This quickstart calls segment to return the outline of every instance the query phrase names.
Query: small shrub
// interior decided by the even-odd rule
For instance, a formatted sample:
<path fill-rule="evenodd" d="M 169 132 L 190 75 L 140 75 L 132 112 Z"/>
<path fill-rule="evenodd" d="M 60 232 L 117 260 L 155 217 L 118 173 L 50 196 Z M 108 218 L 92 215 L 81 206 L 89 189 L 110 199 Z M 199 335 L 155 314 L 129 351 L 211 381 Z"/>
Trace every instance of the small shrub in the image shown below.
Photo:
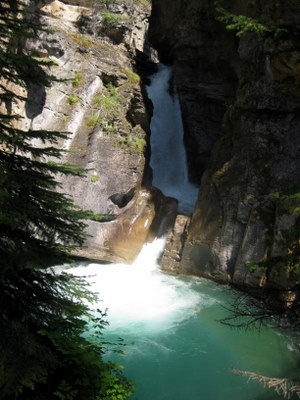
<path fill-rule="evenodd" d="M 99 181 L 100 180 L 100 176 L 98 174 L 94 173 L 91 177 L 90 179 L 92 183 L 95 183 Z"/>
<path fill-rule="evenodd" d="M 146 145 L 146 141 L 142 138 L 128 134 L 129 135 L 124 135 L 116 139 L 115 144 L 117 146 L 132 154 L 142 154 L 144 151 Z"/>
<path fill-rule="evenodd" d="M 77 71 L 75 71 L 74 78 L 72 80 L 72 86 L 75 87 L 80 87 L 82 85 L 83 81 L 83 72 L 79 70 Z"/>
<path fill-rule="evenodd" d="M 86 125 L 89 127 L 95 127 L 95 126 L 100 124 L 102 120 L 102 118 L 98 115 L 93 115 L 89 117 L 86 121 Z"/>
<path fill-rule="evenodd" d="M 265 271 L 267 270 L 267 266 L 262 262 L 258 262 L 248 261 L 244 263 L 249 269 L 252 272 L 261 271 Z"/>
<path fill-rule="evenodd" d="M 128 80 L 133 83 L 140 83 L 141 79 L 139 75 L 130 69 L 124 69 L 124 72 L 127 77 Z"/>
<path fill-rule="evenodd" d="M 117 133 L 117 129 L 114 125 L 114 123 L 108 123 L 106 120 L 102 125 L 103 131 L 106 133 L 113 135 Z"/>
<path fill-rule="evenodd" d="M 132 148 L 133 152 L 138 153 L 143 153 L 146 145 L 146 141 L 144 139 L 137 137 L 133 137 L 131 148 Z"/>
<path fill-rule="evenodd" d="M 115 215 L 110 213 L 108 214 L 103 214 L 93 213 L 95 212 L 88 210 L 90 211 L 86 211 L 87 217 L 89 219 L 95 221 L 101 222 L 110 221 L 114 219 L 115 219 Z"/>
<path fill-rule="evenodd" d="M 109 83 L 105 92 L 101 94 L 96 94 L 93 99 L 93 103 L 100 108 L 102 117 L 109 121 L 113 120 L 119 113 L 121 104 L 122 96 L 119 95 L 118 88 Z"/>
<path fill-rule="evenodd" d="M 139 83 L 140 81 L 140 76 L 136 73 L 133 71 L 129 69 L 125 69 L 124 72 L 127 77 L 128 81 L 130 81 L 132 83 Z"/>
<path fill-rule="evenodd" d="M 215 3 L 215 8 L 219 16 L 216 17 L 217 20 L 226 24 L 226 30 L 236 30 L 236 36 L 240 37 L 250 32 L 255 34 L 258 36 L 262 36 L 267 33 L 272 35 L 276 37 L 282 34 L 287 32 L 287 30 L 274 26 L 267 26 L 262 22 L 253 18 L 242 15 L 236 15 L 229 12 L 223 8 L 219 4 L 217 0 Z"/>
<path fill-rule="evenodd" d="M 114 85 L 112 82 L 109 82 L 106 86 L 107 89 L 110 94 L 115 96 L 118 95 L 118 88 L 115 86 Z"/>
<path fill-rule="evenodd" d="M 78 45 L 80 47 L 91 47 L 93 44 L 92 38 L 88 35 L 79 34 L 75 33 L 68 33 L 68 36 L 72 38 Z"/>
<path fill-rule="evenodd" d="M 68 104 L 72 105 L 78 103 L 76 102 L 80 101 L 80 97 L 79 97 L 75 95 L 70 95 L 67 99 Z"/>
<path fill-rule="evenodd" d="M 102 13 L 104 25 L 107 27 L 112 27 L 114 28 L 118 26 L 122 20 L 123 19 L 122 15 L 111 12 L 107 10 Z"/>
<path fill-rule="evenodd" d="M 270 195 L 271 200 L 276 204 L 280 211 L 288 213 L 298 217 L 300 216 L 300 192 L 298 192 L 290 194 L 281 194 L 277 192 Z"/>
<path fill-rule="evenodd" d="M 98 106 L 102 106 L 105 111 L 108 112 L 119 106 L 120 104 L 118 100 L 115 96 L 106 96 L 104 97 L 100 97 L 95 100 L 97 100 L 97 104 Z"/>

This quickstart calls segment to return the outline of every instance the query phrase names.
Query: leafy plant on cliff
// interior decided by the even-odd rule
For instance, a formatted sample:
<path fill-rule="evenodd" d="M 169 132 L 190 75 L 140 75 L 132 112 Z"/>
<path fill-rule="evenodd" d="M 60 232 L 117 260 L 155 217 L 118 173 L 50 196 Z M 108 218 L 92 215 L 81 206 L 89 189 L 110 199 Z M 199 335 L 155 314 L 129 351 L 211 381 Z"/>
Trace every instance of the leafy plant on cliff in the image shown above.
<path fill-rule="evenodd" d="M 67 100 L 68 104 L 73 105 L 79 102 L 80 101 L 80 97 L 76 95 L 71 95 L 69 96 L 68 96 Z"/>
<path fill-rule="evenodd" d="M 32 21 L 33 16 L 29 14 L 30 8 L 16 0 L 3 0 L 0 5 L 0 181 L 0 258 L 1 262 L 0 277 L 0 382 L 1 400 L 51 400 L 64 399 L 73 400 L 126 399 L 130 394 L 133 386 L 120 374 L 119 366 L 102 361 L 104 350 L 102 331 L 106 324 L 103 314 L 99 311 L 93 315 L 84 304 L 84 300 L 94 301 L 94 297 L 80 280 L 69 275 L 50 272 L 48 267 L 70 261 L 70 251 L 82 245 L 85 239 L 85 220 L 90 214 L 78 208 L 67 195 L 61 193 L 57 177 L 82 176 L 85 171 L 72 165 L 59 162 L 64 151 L 57 148 L 58 142 L 67 137 L 67 133 L 22 129 L 22 117 L 14 111 L 23 108 L 27 100 L 26 90 L 31 82 L 41 87 L 49 86 L 54 79 L 45 69 L 52 63 L 36 60 L 24 51 L 21 45 L 28 38 L 35 38 L 43 28 Z M 83 335 L 92 324 L 94 328 L 93 338 L 87 338 Z M 57 161 L 44 162 L 45 158 Z"/>
<path fill-rule="evenodd" d="M 243 15 L 236 15 L 228 11 L 220 6 L 219 2 L 215 2 L 215 11 L 219 14 L 216 18 L 217 20 L 226 24 L 226 29 L 236 31 L 236 36 L 240 37 L 248 33 L 252 33 L 261 36 L 267 33 L 276 36 L 286 31 L 286 29 L 281 28 L 274 26 L 268 26 L 261 21 L 257 19 Z"/>
<path fill-rule="evenodd" d="M 233 30 L 237 31 L 236 34 L 239 37 L 249 32 L 251 32 L 260 35 L 270 31 L 270 29 L 259 21 L 247 16 L 241 15 L 235 15 L 229 12 L 223 8 L 217 5 L 216 10 L 220 15 L 216 19 L 221 22 L 226 23 L 226 30 Z"/>
<path fill-rule="evenodd" d="M 82 85 L 84 76 L 83 77 L 83 72 L 79 70 L 76 70 L 74 74 L 74 78 L 72 80 L 72 86 L 78 88 L 76 87 L 80 87 Z"/>
<path fill-rule="evenodd" d="M 281 212 L 285 212 L 294 216 L 299 217 L 300 215 L 300 192 L 297 192 L 289 194 L 281 194 L 278 192 L 274 193 L 269 197 L 274 201 L 274 202 L 277 206 Z"/>
<path fill-rule="evenodd" d="M 105 27 L 111 27 L 113 28 L 118 26 L 122 20 L 123 18 L 123 16 L 119 14 L 111 12 L 109 10 L 107 10 L 102 13 L 103 18 L 103 22 Z"/>

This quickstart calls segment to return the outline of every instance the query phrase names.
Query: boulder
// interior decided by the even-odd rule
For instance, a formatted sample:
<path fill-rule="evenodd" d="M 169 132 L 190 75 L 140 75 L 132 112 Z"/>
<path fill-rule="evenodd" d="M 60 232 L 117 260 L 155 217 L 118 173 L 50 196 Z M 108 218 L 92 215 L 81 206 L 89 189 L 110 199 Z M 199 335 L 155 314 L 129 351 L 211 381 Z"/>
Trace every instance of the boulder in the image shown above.
<path fill-rule="evenodd" d="M 131 263 L 139 253 L 144 243 L 153 241 L 156 237 L 160 237 L 166 234 L 173 226 L 177 211 L 177 201 L 171 198 L 165 197 L 160 190 L 153 187 L 144 187 L 135 191 L 134 196 L 122 210 L 115 220 L 107 222 L 101 222 L 89 221 L 87 232 L 90 236 L 87 240 L 84 247 L 76 252 L 76 256 L 98 260 L 116 262 Z"/>

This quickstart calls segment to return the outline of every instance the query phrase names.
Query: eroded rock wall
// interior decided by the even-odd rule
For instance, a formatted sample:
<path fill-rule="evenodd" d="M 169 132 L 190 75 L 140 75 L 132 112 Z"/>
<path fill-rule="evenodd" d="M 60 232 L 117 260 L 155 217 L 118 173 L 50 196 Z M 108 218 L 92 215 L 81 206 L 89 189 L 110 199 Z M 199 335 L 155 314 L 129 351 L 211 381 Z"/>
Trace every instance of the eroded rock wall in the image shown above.
<path fill-rule="evenodd" d="M 69 138 L 60 146 L 70 151 L 63 160 L 88 169 L 86 178 L 80 179 L 75 177 L 63 182 L 63 190 L 72 195 L 76 203 L 85 209 L 90 209 L 96 213 L 116 212 L 115 207 L 108 199 L 113 193 L 126 192 L 133 187 L 140 184 L 144 168 L 144 149 L 148 127 L 147 116 L 140 87 L 140 80 L 135 71 L 135 52 L 145 38 L 147 25 L 145 24 L 146 10 L 128 8 L 119 6 L 114 15 L 121 19 L 113 29 L 123 35 L 121 43 L 117 44 L 110 38 L 112 26 L 106 27 L 104 19 L 105 7 L 95 10 L 90 6 L 73 5 L 55 0 L 42 7 L 39 11 L 42 23 L 53 32 L 42 32 L 39 40 L 26 43 L 26 49 L 35 55 L 55 62 L 50 71 L 55 77 L 65 81 L 53 83 L 50 89 L 34 86 L 28 88 L 29 100 L 26 107 L 25 128 L 66 131 L 70 133 Z M 139 40 L 133 38 L 138 36 Z"/>
<path fill-rule="evenodd" d="M 125 1 L 107 2 L 109 7 L 104 3 L 86 0 L 72 0 L 66 1 L 55 0 L 36 6 L 36 16 L 48 31 L 40 32 L 39 39 L 27 40 L 23 49 L 36 57 L 55 62 L 48 70 L 59 81 L 54 81 L 52 87 L 48 88 L 38 85 L 27 86 L 28 100 L 24 110 L 23 129 L 52 130 L 69 132 L 69 137 L 58 145 L 68 151 L 62 161 L 76 165 L 87 170 L 85 178 L 73 177 L 63 178 L 61 190 L 70 195 L 78 206 L 97 214 L 112 214 L 117 220 L 103 223 L 92 220 L 87 221 L 87 232 L 89 236 L 84 248 L 78 254 L 84 257 L 114 261 L 131 261 L 141 248 L 144 242 L 149 236 L 149 229 L 153 230 L 157 220 L 162 199 L 158 196 L 150 196 L 154 189 L 141 189 L 145 166 L 145 149 L 149 134 L 149 117 L 145 106 L 141 78 L 137 73 L 138 70 L 142 77 L 147 74 L 143 70 L 152 56 L 147 38 L 148 20 L 150 12 L 150 1 Z M 123 204 L 110 200 L 119 196 L 126 197 L 125 193 L 136 193 L 133 201 L 128 200 Z M 128 201 L 133 209 L 128 210 Z"/>
<path fill-rule="evenodd" d="M 226 30 L 225 23 L 216 20 L 215 2 L 210 0 L 188 1 L 154 0 L 150 31 L 150 36 L 162 59 L 174 62 L 175 78 L 180 96 L 185 124 L 187 149 L 191 168 L 191 176 L 201 180 L 201 194 L 191 221 L 188 234 L 177 271 L 199 275 L 243 285 L 263 285 L 267 282 L 287 287 L 297 285 L 296 265 L 291 263 L 290 255 L 299 256 L 299 213 L 276 203 L 276 196 L 299 193 L 300 168 L 300 93 L 299 89 L 300 77 L 300 6 L 299 1 L 281 2 L 273 0 L 221 1 L 221 6 L 231 14 L 245 16 L 267 28 L 264 32 L 256 33 L 250 29 L 240 36 Z M 248 263 L 266 263 L 267 267 L 250 272 Z"/>

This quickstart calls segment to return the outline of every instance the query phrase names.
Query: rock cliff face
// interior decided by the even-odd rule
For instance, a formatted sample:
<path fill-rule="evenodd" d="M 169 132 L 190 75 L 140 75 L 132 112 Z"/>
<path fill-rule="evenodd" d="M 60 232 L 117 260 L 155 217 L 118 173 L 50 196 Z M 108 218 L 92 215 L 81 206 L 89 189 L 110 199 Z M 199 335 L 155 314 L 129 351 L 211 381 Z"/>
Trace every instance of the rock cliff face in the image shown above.
<path fill-rule="evenodd" d="M 77 165 L 88 170 L 85 178 L 71 177 L 61 183 L 63 191 L 73 197 L 75 203 L 82 208 L 97 214 L 111 214 L 109 222 L 88 221 L 87 233 L 93 235 L 87 239 L 86 246 L 77 254 L 89 258 L 114 261 L 131 261 L 139 251 L 146 240 L 151 240 L 159 228 L 157 220 L 162 218 L 162 210 L 169 215 L 176 213 L 176 202 L 167 199 L 159 192 L 151 188 L 141 188 L 145 167 L 145 150 L 149 133 L 148 114 L 144 104 L 144 99 L 140 76 L 135 72 L 142 70 L 152 56 L 147 39 L 148 18 L 150 13 L 150 4 L 149 0 L 109 1 L 105 2 L 52 0 L 36 10 L 37 17 L 50 32 L 41 33 L 39 40 L 26 41 L 25 50 L 37 57 L 53 61 L 54 65 L 50 67 L 50 72 L 58 79 L 49 90 L 41 86 L 33 85 L 27 87 L 28 99 L 24 112 L 23 128 L 65 131 L 70 133 L 69 138 L 58 145 L 68 151 L 63 161 Z M 115 200 L 122 198 L 121 202 Z"/>
<path fill-rule="evenodd" d="M 162 60 L 174 63 L 174 77 L 180 96 L 186 133 L 186 143 L 192 179 L 201 181 L 201 194 L 191 221 L 186 240 L 174 271 L 200 275 L 241 285 L 281 285 L 285 287 L 294 287 L 299 279 L 299 237 L 300 123 L 300 44 L 300 5 L 298 0 L 287 2 L 250 0 L 220 1 L 218 13 L 212 0 L 154 0 L 150 28 L 150 37 Z M 224 26 L 242 21 L 232 19 L 239 15 L 247 16 L 234 32 L 229 32 Z M 217 20 L 217 16 L 223 16 L 224 23 Z"/>
<path fill-rule="evenodd" d="M 40 57 L 54 61 L 56 65 L 51 67 L 51 73 L 57 78 L 66 81 L 54 82 L 49 91 L 42 87 L 28 87 L 29 100 L 26 109 L 25 125 L 35 129 L 61 130 L 70 132 L 69 139 L 60 145 L 71 152 L 65 156 L 65 161 L 73 163 L 89 170 L 85 179 L 72 178 L 67 182 L 63 182 L 63 190 L 72 195 L 76 203 L 85 209 L 90 209 L 97 213 L 114 213 L 117 209 L 108 199 L 113 193 L 124 192 L 141 183 L 144 167 L 144 148 L 148 131 L 147 115 L 143 103 L 139 76 L 133 71 L 135 62 L 135 53 L 145 40 L 147 10 L 137 9 L 133 6 L 120 5 L 109 11 L 104 7 L 95 10 L 92 5 L 83 7 L 76 3 L 70 4 L 54 0 L 39 10 L 42 23 L 53 32 L 40 35 L 40 40 L 25 43 L 27 50 Z M 122 35 L 122 42 L 117 44 L 111 30 Z M 108 23 L 105 17 L 107 11 L 116 19 Z M 113 170 L 115 175 L 112 179 L 108 172 Z"/>

